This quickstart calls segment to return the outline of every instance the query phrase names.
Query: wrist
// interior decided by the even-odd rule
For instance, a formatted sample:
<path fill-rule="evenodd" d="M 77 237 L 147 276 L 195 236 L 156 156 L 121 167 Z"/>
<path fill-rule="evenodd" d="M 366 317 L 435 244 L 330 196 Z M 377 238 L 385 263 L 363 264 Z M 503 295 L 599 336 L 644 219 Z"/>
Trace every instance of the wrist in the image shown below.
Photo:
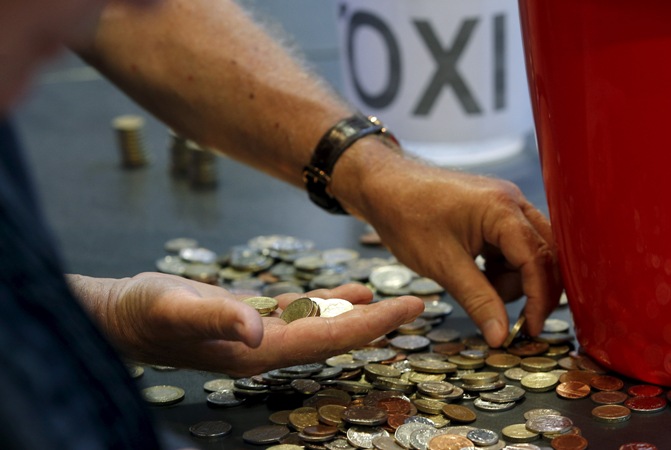
<path fill-rule="evenodd" d="M 341 204 L 346 211 L 356 217 L 366 220 L 367 214 L 375 204 L 384 201 L 380 195 L 385 195 L 390 191 L 383 186 L 396 174 L 401 173 L 403 165 L 411 162 L 404 157 L 401 149 L 396 142 L 383 135 L 373 135 L 358 140 L 340 159 L 334 169 L 331 182 L 331 193 Z"/>

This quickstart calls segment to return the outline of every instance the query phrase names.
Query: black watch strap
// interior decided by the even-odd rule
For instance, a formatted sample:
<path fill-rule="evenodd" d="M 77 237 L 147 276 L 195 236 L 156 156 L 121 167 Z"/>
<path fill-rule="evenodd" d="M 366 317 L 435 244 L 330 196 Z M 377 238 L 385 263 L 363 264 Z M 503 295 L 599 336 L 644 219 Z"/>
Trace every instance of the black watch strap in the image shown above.
<path fill-rule="evenodd" d="M 339 158 L 354 142 L 363 137 L 373 134 L 388 134 L 396 142 L 396 140 L 376 117 L 368 117 L 361 115 L 355 115 L 340 121 L 328 130 L 320 140 L 314 151 L 309 165 L 305 166 L 303 170 L 303 179 L 310 199 L 324 210 L 334 214 L 348 214 L 337 200 L 329 192 L 329 187 L 334 167 Z"/>

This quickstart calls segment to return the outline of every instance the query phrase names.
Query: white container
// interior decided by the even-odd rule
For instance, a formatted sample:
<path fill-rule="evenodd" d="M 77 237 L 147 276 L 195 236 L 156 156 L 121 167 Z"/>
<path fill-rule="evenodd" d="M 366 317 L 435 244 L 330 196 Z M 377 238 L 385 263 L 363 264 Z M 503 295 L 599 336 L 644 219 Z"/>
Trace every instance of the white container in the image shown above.
<path fill-rule="evenodd" d="M 442 166 L 469 166 L 508 158 L 522 150 L 533 123 L 525 72 L 517 0 L 341 0 L 338 21 L 344 91 L 347 98 L 364 113 L 378 116 L 386 123 L 410 152 Z"/>

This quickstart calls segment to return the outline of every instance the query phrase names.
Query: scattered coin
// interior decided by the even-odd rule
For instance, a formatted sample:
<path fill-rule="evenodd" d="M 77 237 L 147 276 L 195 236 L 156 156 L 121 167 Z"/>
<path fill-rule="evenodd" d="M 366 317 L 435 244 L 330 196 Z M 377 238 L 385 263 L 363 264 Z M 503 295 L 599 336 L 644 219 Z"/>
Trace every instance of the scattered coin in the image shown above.
<path fill-rule="evenodd" d="M 526 321 L 526 316 L 522 313 L 512 328 L 508 335 L 503 344 L 503 348 L 508 348 L 520 332 Z"/>
<path fill-rule="evenodd" d="M 592 411 L 592 416 L 598 421 L 611 423 L 622 422 L 629 420 L 631 416 L 631 410 L 625 406 L 619 405 L 602 405 L 595 407 Z"/>
<path fill-rule="evenodd" d="M 630 396 L 637 397 L 653 397 L 661 395 L 663 391 L 660 387 L 652 385 L 636 385 L 631 387 L 626 391 Z"/>
<path fill-rule="evenodd" d="M 588 446 L 588 441 L 583 436 L 572 434 L 567 434 L 565 435 L 561 435 L 553 438 L 551 442 L 552 448 L 556 450 L 585 450 Z"/>
<path fill-rule="evenodd" d="M 647 413 L 659 412 L 666 408 L 667 404 L 666 398 L 658 397 L 631 397 L 624 402 L 624 406 L 628 408 L 633 411 Z"/>
<path fill-rule="evenodd" d="M 232 407 L 237 406 L 243 403 L 243 399 L 237 397 L 232 389 L 226 389 L 222 390 L 218 390 L 207 395 L 206 400 L 208 405 L 219 407 Z"/>
<path fill-rule="evenodd" d="M 629 397 L 626 393 L 619 391 L 601 391 L 593 393 L 590 397 L 594 403 L 606 405 L 607 404 L 623 404 Z"/>
<path fill-rule="evenodd" d="M 150 404 L 164 406 L 172 405 L 182 401 L 185 395 L 185 391 L 181 388 L 175 386 L 165 385 L 156 385 L 158 386 L 153 386 L 142 389 L 141 393 L 144 400 Z"/>
<path fill-rule="evenodd" d="M 569 381 L 560 384 L 556 387 L 556 391 L 559 396 L 563 398 L 570 399 L 579 399 L 584 398 L 590 395 L 591 391 L 590 386 L 581 382 L 577 381 Z"/>
<path fill-rule="evenodd" d="M 212 421 L 204 421 L 193 425 L 188 429 L 192 435 L 202 438 L 217 438 L 229 435 L 232 429 L 232 424 L 219 420 L 214 420 Z"/>
<path fill-rule="evenodd" d="M 264 425 L 255 427 L 245 431 L 242 435 L 242 439 L 246 442 L 257 445 L 264 445 L 278 443 L 284 437 L 290 433 L 290 429 L 285 426 L 272 424 L 274 425 Z"/>

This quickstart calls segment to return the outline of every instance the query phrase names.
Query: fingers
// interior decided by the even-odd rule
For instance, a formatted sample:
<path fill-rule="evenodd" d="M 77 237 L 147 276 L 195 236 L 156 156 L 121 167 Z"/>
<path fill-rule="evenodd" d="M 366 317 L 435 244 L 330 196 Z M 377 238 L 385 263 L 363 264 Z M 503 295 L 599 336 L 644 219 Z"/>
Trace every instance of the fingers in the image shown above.
<path fill-rule="evenodd" d="M 504 211 L 503 217 L 499 217 L 492 229 L 495 231 L 486 236 L 487 240 L 500 248 L 502 254 L 508 262 L 520 272 L 523 292 L 528 297 L 524 312 L 527 319 L 527 331 L 533 335 L 540 333 L 545 319 L 554 308 L 558 299 L 556 269 L 556 261 L 549 223 L 540 213 L 525 202 L 521 207 L 517 207 L 512 211 Z"/>
<path fill-rule="evenodd" d="M 369 305 L 358 307 L 351 311 L 332 318 L 324 318 L 318 317 L 301 319 L 290 323 L 286 326 L 276 328 L 275 333 L 267 332 L 267 339 L 272 340 L 276 343 L 281 342 L 281 346 L 275 345 L 274 347 L 280 357 L 278 362 L 286 365 L 286 361 L 297 363 L 308 361 L 316 361 L 365 345 L 373 340 L 394 330 L 403 324 L 415 319 L 424 310 L 424 303 L 416 297 L 400 297 L 382 301 Z"/>
<path fill-rule="evenodd" d="M 462 250 L 454 254 L 452 273 L 450 279 L 459 281 L 453 283 L 452 295 L 456 298 L 467 313 L 482 332 L 485 339 L 490 346 L 495 348 L 501 346 L 508 333 L 508 323 L 507 312 L 501 299 L 487 279 L 474 262 L 471 256 Z"/>

